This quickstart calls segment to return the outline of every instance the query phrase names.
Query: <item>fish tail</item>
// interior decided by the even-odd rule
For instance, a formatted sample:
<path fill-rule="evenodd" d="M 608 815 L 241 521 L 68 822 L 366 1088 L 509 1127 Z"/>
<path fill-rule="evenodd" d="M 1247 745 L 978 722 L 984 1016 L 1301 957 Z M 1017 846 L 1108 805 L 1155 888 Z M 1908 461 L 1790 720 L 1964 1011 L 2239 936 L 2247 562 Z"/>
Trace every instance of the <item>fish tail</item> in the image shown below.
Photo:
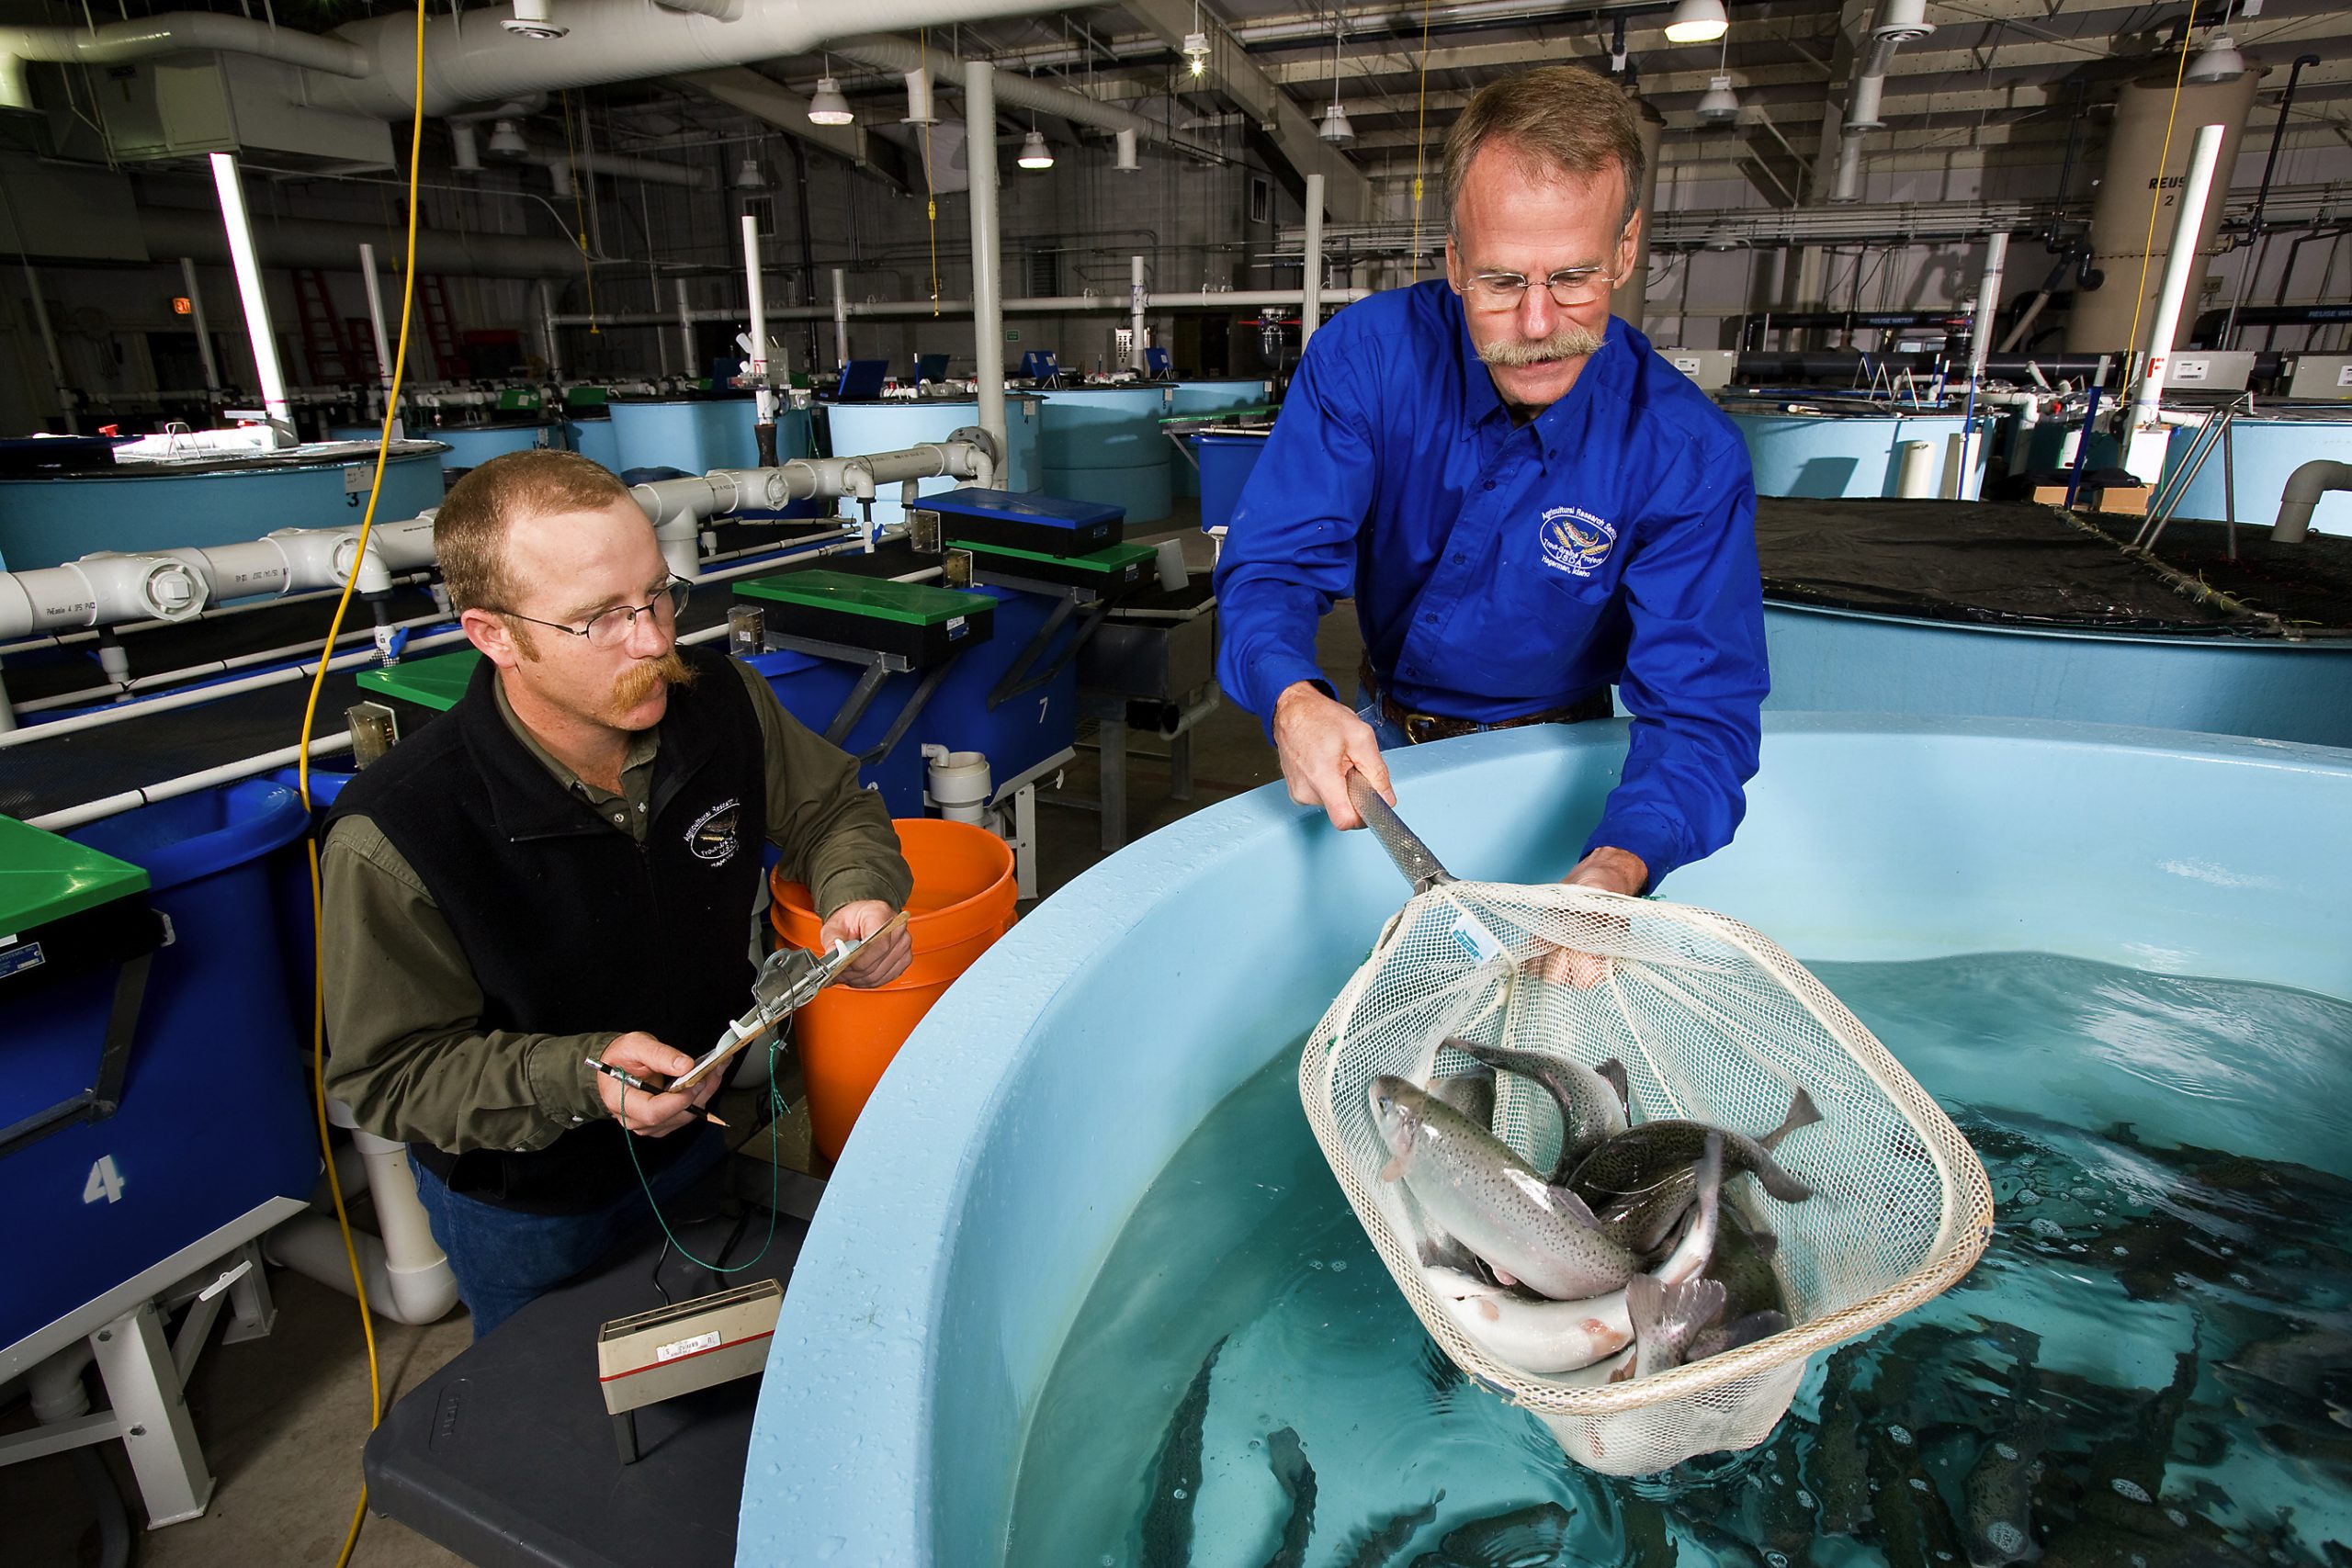
<path fill-rule="evenodd" d="M 1792 1203 L 1803 1201 L 1814 1195 L 1814 1189 L 1766 1154 L 1759 1154 L 1754 1164 L 1754 1173 L 1766 1192 L 1781 1201 Z"/>
<path fill-rule="evenodd" d="M 1630 1089 L 1627 1071 L 1622 1061 L 1612 1056 L 1597 1065 L 1594 1070 L 1615 1092 L 1626 1115 L 1631 1115 Z"/>
<path fill-rule="evenodd" d="M 1820 1122 L 1825 1119 L 1804 1088 L 1801 1084 L 1796 1089 L 1789 1110 L 1781 1125 L 1757 1141 L 1765 1150 L 1773 1151 L 1785 1137 L 1796 1130 Z"/>
<path fill-rule="evenodd" d="M 1637 1343 L 1636 1376 L 1647 1376 L 1680 1364 L 1685 1348 L 1706 1325 L 1721 1314 L 1726 1295 L 1721 1282 L 1701 1277 L 1668 1286 L 1651 1275 L 1637 1275 L 1627 1281 L 1626 1292 L 1628 1313 Z"/>

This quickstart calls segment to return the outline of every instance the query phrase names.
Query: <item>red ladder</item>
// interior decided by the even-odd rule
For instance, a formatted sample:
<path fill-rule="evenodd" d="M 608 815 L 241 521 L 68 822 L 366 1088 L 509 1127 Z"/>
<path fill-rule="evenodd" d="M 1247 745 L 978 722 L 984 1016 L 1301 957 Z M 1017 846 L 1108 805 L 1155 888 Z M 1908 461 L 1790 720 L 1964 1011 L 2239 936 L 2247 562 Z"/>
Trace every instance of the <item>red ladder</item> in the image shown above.
<path fill-rule="evenodd" d="M 321 270 L 292 269 L 298 317 L 306 369 L 311 386 L 327 386 L 356 380 L 363 374 L 364 358 L 347 334 L 347 321 L 336 314 Z"/>
<path fill-rule="evenodd" d="M 427 342 L 433 351 L 439 377 L 443 381 L 462 378 L 468 368 L 459 346 L 440 277 L 435 275 L 419 275 L 416 299 L 422 310 Z"/>

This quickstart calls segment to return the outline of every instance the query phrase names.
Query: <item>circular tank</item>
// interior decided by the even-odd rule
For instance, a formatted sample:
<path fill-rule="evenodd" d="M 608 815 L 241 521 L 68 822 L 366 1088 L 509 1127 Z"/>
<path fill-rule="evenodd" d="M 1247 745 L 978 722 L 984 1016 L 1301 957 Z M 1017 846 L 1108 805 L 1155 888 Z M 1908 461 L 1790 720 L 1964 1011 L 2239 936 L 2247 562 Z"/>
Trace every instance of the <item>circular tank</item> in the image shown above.
<path fill-rule="evenodd" d="M 0 479 L 0 567 L 20 570 L 53 566 L 96 551 L 127 552 L 250 541 L 279 528 L 342 526 L 360 522 L 373 478 L 375 449 L 340 443 L 304 447 L 269 457 L 229 458 L 190 463 L 125 463 L 92 473 Z M 375 514 L 379 521 L 406 519 L 440 503 L 444 488 L 439 443 L 410 440 L 398 446 L 385 466 L 384 489 Z"/>
<path fill-rule="evenodd" d="M 862 1562 L 1003 1562 L 1016 1470 L 1039 1398 L 1077 1311 L 1139 1198 L 1212 1111 L 1306 1031 L 1358 965 L 1408 889 L 1368 833 L 1338 833 L 1272 784 L 1204 810 L 1130 847 L 1046 900 L 971 968 L 906 1042 L 849 1142 L 800 1252 L 781 1312 L 751 1440 L 736 1560 L 758 1565 L 817 1561 L 847 1541 Z M 2027 950 L 2165 972 L 2352 995 L 2352 753 L 2210 737 L 1986 720 L 1922 723 L 1822 715 L 1770 716 L 1746 819 L 1733 846 L 1674 874 L 1666 896 L 1747 921 L 1805 961 L 1893 961 Z M 1390 760 L 1406 816 L 1456 873 L 1509 881 L 1550 880 L 1574 862 L 1621 769 L 1627 728 L 1617 721 L 1502 731 L 1412 748 Z"/>
<path fill-rule="evenodd" d="M 1129 527 L 1160 522 L 1171 511 L 1171 450 L 1158 423 L 1168 412 L 1172 389 L 1160 384 L 1056 390 L 1046 393 L 1040 448 L 1045 492 L 1056 497 L 1121 506 Z"/>
<path fill-rule="evenodd" d="M 667 400 L 613 400 L 608 405 L 619 473 L 640 468 L 671 468 L 694 475 L 718 468 L 743 468 L 757 466 L 756 406 L 753 398 L 746 395 Z M 776 415 L 778 461 L 811 455 L 811 417 L 806 410 L 783 409 Z"/>
<path fill-rule="evenodd" d="M 590 416 L 573 416 L 568 420 L 566 427 L 568 442 L 572 450 L 617 473 L 620 467 L 618 445 L 613 420 L 609 414 Z"/>
<path fill-rule="evenodd" d="M 453 476 L 477 467 L 497 456 L 564 445 L 560 427 L 548 423 L 535 423 L 440 426 L 429 428 L 430 437 L 447 446 L 441 459 L 443 468 Z"/>
<path fill-rule="evenodd" d="M 2233 505 L 2235 522 L 2267 527 L 2275 522 L 2285 484 L 2301 464 L 2318 458 L 2352 463 L 2352 409 L 2337 406 L 2325 411 L 2233 419 L 2222 445 L 2210 451 L 2171 515 L 2223 522 Z M 2352 535 L 2352 493 L 2339 491 L 2324 493 L 2312 513 L 2311 529 L 2338 535 Z M 2167 449 L 2165 474 L 2170 482 L 2187 460 L 2197 433 L 2192 427 L 2174 430 Z"/>
<path fill-rule="evenodd" d="M 1194 416 L 1213 414 L 1227 410 L 1261 405 L 1272 401 L 1272 384 L 1263 378 L 1222 378 L 1175 381 L 1167 412 L 1170 416 Z M 1199 474 L 1193 465 L 1178 456 L 1170 467 L 1173 495 L 1196 498 L 1201 492 Z"/>
<path fill-rule="evenodd" d="M 2342 694 L 2352 683 L 2352 639 L 2340 637 L 2297 641 L 2180 637 L 1953 623 L 1768 601 L 1764 618 L 1772 689 L 1765 705 L 1774 710 L 1996 716 L 2139 726 L 2352 748 L 2352 705 Z"/>
<path fill-rule="evenodd" d="M 1899 494 L 1898 475 L 1903 446 L 1924 440 L 1931 446 L 1932 495 L 1947 494 L 1946 474 L 1952 445 L 1964 426 L 1960 413 L 1854 414 L 1801 414 L 1731 409 L 1725 411 L 1743 435 L 1752 460 L 1758 494 L 1823 499 L 1892 497 Z"/>
<path fill-rule="evenodd" d="M 825 403 L 831 456 L 839 457 L 900 449 L 923 443 L 946 441 L 958 430 L 979 425 L 979 414 L 976 400 L 925 399 Z M 1032 493 L 1041 489 L 1042 472 L 1038 458 L 1042 421 L 1040 398 L 1008 396 L 1005 400 L 1008 459 L 993 488 Z M 876 494 L 873 513 L 877 524 L 895 525 L 904 516 L 897 485 L 889 485 Z M 942 478 L 921 480 L 920 493 L 933 494 L 961 487 L 964 481 Z M 837 513 L 847 518 L 858 516 L 856 503 L 844 501 Z"/>

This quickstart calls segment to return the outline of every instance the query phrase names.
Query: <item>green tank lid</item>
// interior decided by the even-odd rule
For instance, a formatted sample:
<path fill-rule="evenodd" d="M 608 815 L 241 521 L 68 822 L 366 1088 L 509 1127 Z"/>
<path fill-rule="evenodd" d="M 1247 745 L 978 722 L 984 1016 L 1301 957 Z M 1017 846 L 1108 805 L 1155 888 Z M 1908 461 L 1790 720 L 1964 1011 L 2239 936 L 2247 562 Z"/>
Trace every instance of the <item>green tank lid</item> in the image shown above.
<path fill-rule="evenodd" d="M 356 676 L 356 683 L 368 690 L 444 712 L 453 708 L 468 689 L 481 654 L 470 647 L 441 655 L 365 670 Z"/>
<path fill-rule="evenodd" d="M 819 570 L 784 573 L 737 583 L 737 595 L 920 626 L 937 625 L 994 608 L 996 601 L 989 596 L 928 586 Z"/>
<path fill-rule="evenodd" d="M 1035 562 L 1050 567 L 1108 574 L 1119 573 L 1156 556 L 1155 546 L 1122 543 L 1083 556 L 1059 557 L 996 544 L 956 539 L 947 541 L 951 547 L 974 551 L 977 555 Z"/>
<path fill-rule="evenodd" d="M 0 817 L 0 940 L 149 888 L 149 876 L 142 868 L 12 818 Z"/>

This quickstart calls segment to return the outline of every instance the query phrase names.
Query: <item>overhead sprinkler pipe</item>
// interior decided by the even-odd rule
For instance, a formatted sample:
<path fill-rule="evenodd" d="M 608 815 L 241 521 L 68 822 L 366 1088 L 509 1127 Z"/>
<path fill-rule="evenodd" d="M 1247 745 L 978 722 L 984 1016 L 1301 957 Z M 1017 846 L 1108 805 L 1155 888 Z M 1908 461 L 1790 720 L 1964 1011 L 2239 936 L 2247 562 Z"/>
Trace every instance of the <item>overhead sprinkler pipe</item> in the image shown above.
<path fill-rule="evenodd" d="M 180 262 L 184 286 L 189 304 L 191 323 L 197 338 L 208 390 L 218 392 L 221 388 L 221 382 L 193 259 L 183 255 Z"/>
<path fill-rule="evenodd" d="M 276 446 L 295 445 L 291 414 L 243 195 L 237 161 L 232 153 L 213 152 L 210 161 L 232 260 L 243 308 L 266 416 Z"/>
<path fill-rule="evenodd" d="M 977 404 L 980 425 L 1000 452 L 1007 448 L 1009 434 L 1005 410 L 1001 240 L 996 138 L 998 79 L 992 64 L 973 61 L 964 71 L 971 234 L 972 307 L 975 320 Z"/>
<path fill-rule="evenodd" d="M 2197 242 L 2226 128 L 2219 123 L 2199 126 L 2192 146 L 2189 165 L 2177 212 L 2154 321 L 2144 344 L 2145 367 L 2128 427 L 2135 433 L 2155 426 L 2167 367 L 2190 279 L 2201 265 Z M 2156 474 L 2150 472 L 2139 476 L 2153 481 Z"/>

